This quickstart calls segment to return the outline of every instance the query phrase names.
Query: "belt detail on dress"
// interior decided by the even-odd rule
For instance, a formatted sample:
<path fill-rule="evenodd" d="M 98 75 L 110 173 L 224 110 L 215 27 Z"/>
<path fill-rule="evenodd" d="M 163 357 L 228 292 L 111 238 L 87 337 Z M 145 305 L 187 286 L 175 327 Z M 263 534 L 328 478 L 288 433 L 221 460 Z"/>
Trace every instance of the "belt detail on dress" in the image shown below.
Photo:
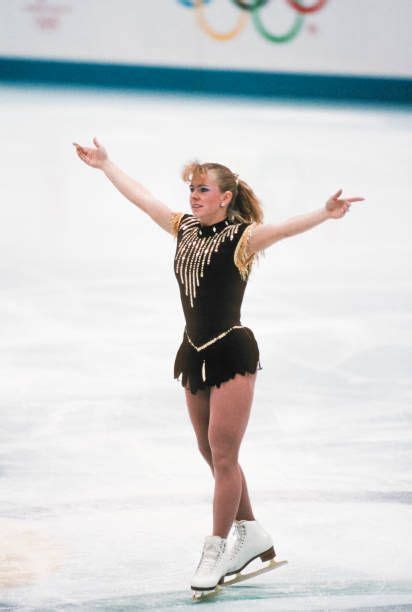
<path fill-rule="evenodd" d="M 187 332 L 187 330 L 185 327 L 185 332 L 189 342 L 198 352 L 209 346 L 217 341 L 222 338 L 234 329 L 241 328 L 245 327 L 242 325 L 235 325 L 210 340 L 202 345 L 198 346 L 195 345 L 190 338 Z"/>

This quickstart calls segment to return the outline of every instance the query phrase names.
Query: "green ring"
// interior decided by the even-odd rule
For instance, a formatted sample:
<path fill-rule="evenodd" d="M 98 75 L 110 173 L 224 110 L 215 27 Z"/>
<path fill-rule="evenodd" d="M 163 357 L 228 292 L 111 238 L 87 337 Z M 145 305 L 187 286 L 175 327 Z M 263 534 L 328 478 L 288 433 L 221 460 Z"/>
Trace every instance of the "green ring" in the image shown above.
<path fill-rule="evenodd" d="M 252 11 L 258 8 L 260 8 L 264 6 L 268 1 L 269 0 L 249 0 L 249 2 L 246 0 L 232 0 L 233 3 L 239 8 L 243 10 Z"/>
<path fill-rule="evenodd" d="M 265 39 L 275 43 L 281 43 L 288 42 L 295 38 L 299 32 L 303 24 L 304 19 L 300 13 L 296 13 L 295 20 L 292 26 L 289 31 L 284 34 L 279 35 L 273 34 L 266 29 L 261 20 L 259 14 L 259 9 L 252 9 L 252 15 L 254 23 L 257 30 Z"/>

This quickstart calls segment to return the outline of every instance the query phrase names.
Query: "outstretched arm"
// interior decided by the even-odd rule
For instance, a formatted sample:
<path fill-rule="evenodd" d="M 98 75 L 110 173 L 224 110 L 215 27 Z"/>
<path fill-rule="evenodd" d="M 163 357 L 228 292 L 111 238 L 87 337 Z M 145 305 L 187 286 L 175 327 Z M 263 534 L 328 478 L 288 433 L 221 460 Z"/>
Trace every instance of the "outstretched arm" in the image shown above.
<path fill-rule="evenodd" d="M 167 232 L 172 233 L 172 228 L 171 223 L 172 213 L 171 209 L 162 202 L 153 196 L 149 190 L 140 183 L 129 176 L 112 162 L 109 158 L 106 150 L 97 138 L 93 138 L 94 148 L 83 147 L 77 143 L 72 143 L 76 148 L 77 155 L 83 162 L 92 167 L 102 170 L 107 177 L 120 192 L 131 202 L 148 215 L 161 227 Z"/>
<path fill-rule="evenodd" d="M 248 252 L 250 255 L 259 251 L 267 248 L 279 240 L 290 237 L 308 230 L 331 218 L 337 219 L 343 217 L 348 211 L 352 202 L 361 201 L 365 199 L 361 197 L 344 198 L 338 199 L 342 192 L 340 188 L 336 193 L 329 198 L 326 203 L 324 208 L 294 217 L 277 224 L 260 224 L 253 231 L 248 244 Z"/>

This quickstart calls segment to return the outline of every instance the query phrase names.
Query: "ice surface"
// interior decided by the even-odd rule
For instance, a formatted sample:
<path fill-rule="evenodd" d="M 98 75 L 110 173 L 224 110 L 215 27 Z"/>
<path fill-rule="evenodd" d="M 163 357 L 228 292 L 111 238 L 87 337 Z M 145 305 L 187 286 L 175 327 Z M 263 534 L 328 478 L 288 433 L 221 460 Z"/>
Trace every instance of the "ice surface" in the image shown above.
<path fill-rule="evenodd" d="M 172 268 L 175 241 L 116 191 L 103 175 L 81 164 L 70 142 L 89 143 L 96 134 L 107 147 L 112 159 L 175 210 L 188 211 L 187 187 L 178 178 L 183 163 L 192 158 L 225 163 L 252 185 L 263 202 L 267 223 L 322 207 L 327 197 L 342 186 L 345 195 L 366 197 L 341 220 L 331 221 L 269 248 L 250 278 L 242 310 L 242 324 L 252 327 L 259 344 L 263 369 L 258 375 L 254 405 L 240 455 L 256 516 L 273 536 L 279 560 L 288 559 L 289 565 L 227 590 L 219 599 L 220 610 L 357 610 L 384 607 L 405 610 L 412 606 L 411 502 L 412 340 L 411 222 L 410 187 L 412 114 L 402 110 L 164 96 L 1 87 L 0 311 L 1 432 L 0 437 L 0 609 L 39 610 L 167 610 L 192 605 L 189 585 L 205 536 L 211 532 L 213 484 L 210 469 L 199 454 L 180 383 L 173 379 L 173 361 L 185 325 Z"/>

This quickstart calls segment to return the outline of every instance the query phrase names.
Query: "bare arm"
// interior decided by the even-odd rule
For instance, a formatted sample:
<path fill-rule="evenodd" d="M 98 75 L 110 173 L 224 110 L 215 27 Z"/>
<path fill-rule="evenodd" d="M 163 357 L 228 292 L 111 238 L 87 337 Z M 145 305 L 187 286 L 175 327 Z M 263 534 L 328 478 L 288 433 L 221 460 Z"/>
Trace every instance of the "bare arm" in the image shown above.
<path fill-rule="evenodd" d="M 254 230 L 250 238 L 248 248 L 248 252 L 252 254 L 267 248 L 279 240 L 290 237 L 308 230 L 331 218 L 340 218 L 344 216 L 349 209 L 352 202 L 365 200 L 361 197 L 339 199 L 343 189 L 341 189 L 327 200 L 325 207 L 314 211 L 291 218 L 277 224 L 260 224 Z"/>
<path fill-rule="evenodd" d="M 83 147 L 76 143 L 73 143 L 80 159 L 90 166 L 102 170 L 107 177 L 118 190 L 131 202 L 148 215 L 161 227 L 167 232 L 172 233 L 171 219 L 172 217 L 172 210 L 162 202 L 156 198 L 149 190 L 140 183 L 128 175 L 110 160 L 104 147 L 94 138 L 95 149 L 91 148 Z"/>
<path fill-rule="evenodd" d="M 112 183 L 124 196 L 141 210 L 147 214 L 161 227 L 166 231 L 171 233 L 171 209 L 158 199 L 146 188 L 139 182 L 128 175 L 111 161 L 107 160 L 102 169 L 104 173 Z"/>

